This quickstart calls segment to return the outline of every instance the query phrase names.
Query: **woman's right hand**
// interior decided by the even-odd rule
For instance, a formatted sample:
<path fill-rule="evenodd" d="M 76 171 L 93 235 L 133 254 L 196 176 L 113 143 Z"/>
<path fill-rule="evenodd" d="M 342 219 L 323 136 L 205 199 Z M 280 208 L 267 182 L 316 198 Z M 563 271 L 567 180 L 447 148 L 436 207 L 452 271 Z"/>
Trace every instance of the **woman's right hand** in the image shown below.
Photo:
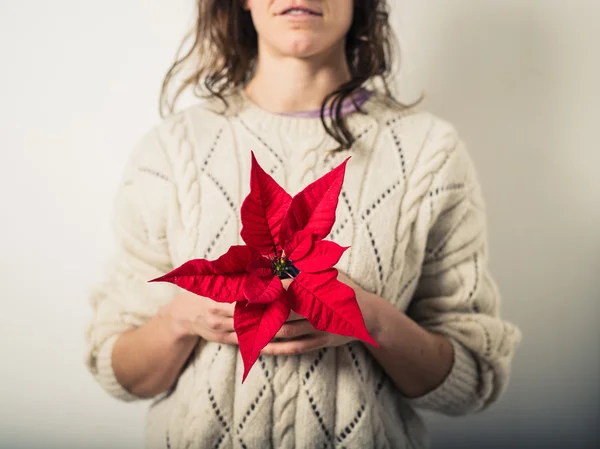
<path fill-rule="evenodd" d="M 238 344 L 237 336 L 234 331 L 233 316 L 235 304 L 219 303 L 207 298 L 188 292 L 183 292 L 175 297 L 167 304 L 160 308 L 157 315 L 161 318 L 178 339 L 193 336 L 199 336 L 205 340 L 225 344 Z"/>
<path fill-rule="evenodd" d="M 178 338 L 188 338 L 192 336 L 199 336 L 205 340 L 225 344 L 238 345 L 238 340 L 234 328 L 233 317 L 235 304 L 219 303 L 207 298 L 185 291 L 175 297 L 158 311 L 158 315 L 166 324 L 171 332 Z M 306 319 L 292 311 L 286 322 Z M 286 290 L 292 280 L 283 280 L 283 285 Z"/>

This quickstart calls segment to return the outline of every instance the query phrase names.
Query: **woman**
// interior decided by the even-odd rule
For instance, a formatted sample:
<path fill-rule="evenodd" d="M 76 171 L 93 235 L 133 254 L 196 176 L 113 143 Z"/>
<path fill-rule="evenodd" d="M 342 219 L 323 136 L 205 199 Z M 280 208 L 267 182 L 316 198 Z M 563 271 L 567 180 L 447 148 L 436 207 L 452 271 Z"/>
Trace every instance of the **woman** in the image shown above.
<path fill-rule="evenodd" d="M 427 434 L 415 410 L 426 409 L 449 415 L 462 415 L 485 409 L 497 400 L 507 386 L 511 362 L 521 336 L 517 328 L 499 318 L 499 294 L 487 265 L 486 219 L 481 189 L 470 156 L 450 123 L 395 102 L 386 88 L 390 64 L 388 16 L 383 0 L 200 0 L 194 47 L 174 65 L 165 82 L 164 99 L 175 79 L 189 69 L 175 98 L 185 87 L 204 88 L 209 100 L 173 114 L 143 137 L 130 158 L 116 202 L 117 250 L 106 280 L 92 296 L 93 314 L 88 333 L 88 366 L 101 386 L 114 396 L 127 401 L 152 398 L 147 424 L 148 448 L 426 448 Z M 241 384 L 242 364 L 233 327 L 233 307 L 184 292 L 169 284 L 147 283 L 193 258 L 215 259 L 234 244 L 241 244 L 239 208 L 249 189 L 251 149 L 263 167 L 292 195 L 350 156 L 335 225 L 328 239 L 350 247 L 338 264 L 341 280 L 354 288 L 369 331 L 380 347 L 317 331 L 301 316 L 292 315 Z"/>

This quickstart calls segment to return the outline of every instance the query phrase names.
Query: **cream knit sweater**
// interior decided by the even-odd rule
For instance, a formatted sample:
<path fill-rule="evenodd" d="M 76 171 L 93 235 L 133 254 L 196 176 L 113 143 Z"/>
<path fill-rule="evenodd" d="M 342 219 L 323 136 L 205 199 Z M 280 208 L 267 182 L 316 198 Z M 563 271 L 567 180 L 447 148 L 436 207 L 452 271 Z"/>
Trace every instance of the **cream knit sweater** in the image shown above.
<path fill-rule="evenodd" d="M 118 246 L 103 283 L 92 294 L 93 315 L 87 331 L 87 365 L 101 386 L 115 397 L 126 401 L 139 400 L 118 384 L 111 367 L 112 346 L 121 332 L 143 324 L 177 293 L 176 286 L 146 282 L 193 258 L 217 258 L 233 244 L 241 244 L 239 208 L 249 189 L 250 151 L 254 151 L 260 164 L 292 195 L 351 155 L 333 229 L 328 238 L 350 248 L 336 266 L 364 288 L 383 297 L 428 329 L 448 337 L 456 350 L 453 368 L 441 385 L 421 398 L 404 399 L 361 342 L 290 357 L 262 356 L 241 385 L 243 365 L 237 347 L 201 341 L 173 389 L 150 403 L 146 432 L 148 448 L 277 449 L 348 448 L 427 448 L 427 433 L 415 409 L 420 408 L 455 416 L 482 410 L 497 400 L 508 384 L 511 361 L 520 340 L 520 330 L 499 318 L 499 292 L 487 266 L 486 216 L 481 188 L 470 156 L 451 125 L 425 112 L 396 110 L 375 94 L 362 107 L 368 114 L 352 113 L 348 121 L 357 139 L 351 150 L 329 154 L 336 144 L 324 131 L 319 119 L 291 117 L 267 113 L 240 94 L 230 98 L 230 109 L 222 115 L 216 102 L 195 106 L 171 117 L 150 131 L 133 152 L 116 200 L 115 224 Z"/>

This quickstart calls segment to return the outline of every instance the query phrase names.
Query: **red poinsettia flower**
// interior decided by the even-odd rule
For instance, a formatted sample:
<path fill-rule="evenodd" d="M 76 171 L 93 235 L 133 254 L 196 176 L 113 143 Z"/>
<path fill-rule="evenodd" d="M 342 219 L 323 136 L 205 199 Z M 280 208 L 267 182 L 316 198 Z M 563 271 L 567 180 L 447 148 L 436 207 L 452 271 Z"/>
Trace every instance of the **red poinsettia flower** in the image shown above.
<path fill-rule="evenodd" d="M 171 282 L 193 293 L 210 298 L 217 302 L 236 303 L 234 314 L 234 326 L 244 364 L 243 382 L 262 350 L 272 339 L 288 318 L 291 310 L 305 317 L 316 329 L 357 338 L 377 346 L 368 333 L 353 289 L 337 279 L 337 271 L 334 266 L 348 248 L 324 239 L 332 229 L 348 158 L 336 168 L 308 186 L 293 198 L 280 187 L 260 166 L 252 152 L 251 189 L 241 206 L 242 238 L 247 245 L 233 245 L 224 255 L 213 261 L 202 259 L 191 260 L 167 274 L 152 281 Z M 280 281 L 284 278 L 294 278 L 286 292 Z"/>

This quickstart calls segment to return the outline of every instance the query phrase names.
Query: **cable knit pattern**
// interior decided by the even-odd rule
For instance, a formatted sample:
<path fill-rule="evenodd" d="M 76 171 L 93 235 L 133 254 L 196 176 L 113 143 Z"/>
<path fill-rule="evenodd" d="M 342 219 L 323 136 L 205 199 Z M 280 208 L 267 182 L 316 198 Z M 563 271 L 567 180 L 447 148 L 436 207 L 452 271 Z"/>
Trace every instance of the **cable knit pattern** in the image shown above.
<path fill-rule="evenodd" d="M 376 93 L 362 106 L 366 114 L 354 113 L 347 118 L 356 140 L 350 150 L 330 152 L 337 145 L 324 131 L 319 119 L 284 116 L 264 112 L 241 94 L 230 97 L 230 109 L 223 115 L 214 102 L 195 106 L 165 120 L 142 139 L 130 158 L 116 199 L 115 222 L 117 245 L 104 279 L 90 296 L 93 313 L 87 332 L 87 365 L 104 390 L 125 402 L 139 399 L 119 385 L 111 368 L 112 347 L 121 332 L 143 324 L 176 293 L 176 286 L 146 282 L 192 258 L 217 258 L 233 244 L 241 244 L 239 208 L 249 189 L 251 149 L 261 164 L 289 193 L 294 194 L 350 156 L 334 225 L 328 238 L 349 248 L 336 266 L 367 290 L 380 295 L 429 330 L 445 335 L 454 347 L 454 366 L 443 383 L 420 398 L 404 399 L 361 342 L 290 357 L 261 356 L 242 385 L 243 364 L 237 347 L 201 341 L 172 390 L 151 402 L 147 419 L 147 448 L 285 449 L 340 448 L 427 448 L 427 432 L 417 412 L 422 408 L 453 416 L 480 411 L 497 401 L 508 384 L 511 362 L 521 337 L 518 328 L 500 318 L 500 294 L 488 267 L 485 204 L 475 168 L 465 147 L 452 125 L 428 113 L 395 109 Z"/>
<path fill-rule="evenodd" d="M 194 240 L 191 246 L 192 250 L 196 245 L 197 233 L 192 230 L 197 228 L 201 211 L 200 196 L 200 191 L 198 181 L 198 173 L 197 166 L 193 159 L 194 150 L 189 135 L 189 130 L 185 123 L 186 116 L 180 115 L 171 120 L 169 132 L 171 139 L 175 141 L 172 164 L 173 166 L 174 177 L 177 181 L 178 186 L 177 190 L 180 210 L 180 215 L 186 234 L 191 236 Z"/>
<path fill-rule="evenodd" d="M 273 408 L 274 418 L 273 439 L 274 447 L 283 448 L 294 447 L 295 437 L 295 431 L 294 427 L 296 412 L 296 402 L 299 392 L 298 359 L 295 357 L 281 357 L 278 362 L 273 380 L 274 399 Z"/>

